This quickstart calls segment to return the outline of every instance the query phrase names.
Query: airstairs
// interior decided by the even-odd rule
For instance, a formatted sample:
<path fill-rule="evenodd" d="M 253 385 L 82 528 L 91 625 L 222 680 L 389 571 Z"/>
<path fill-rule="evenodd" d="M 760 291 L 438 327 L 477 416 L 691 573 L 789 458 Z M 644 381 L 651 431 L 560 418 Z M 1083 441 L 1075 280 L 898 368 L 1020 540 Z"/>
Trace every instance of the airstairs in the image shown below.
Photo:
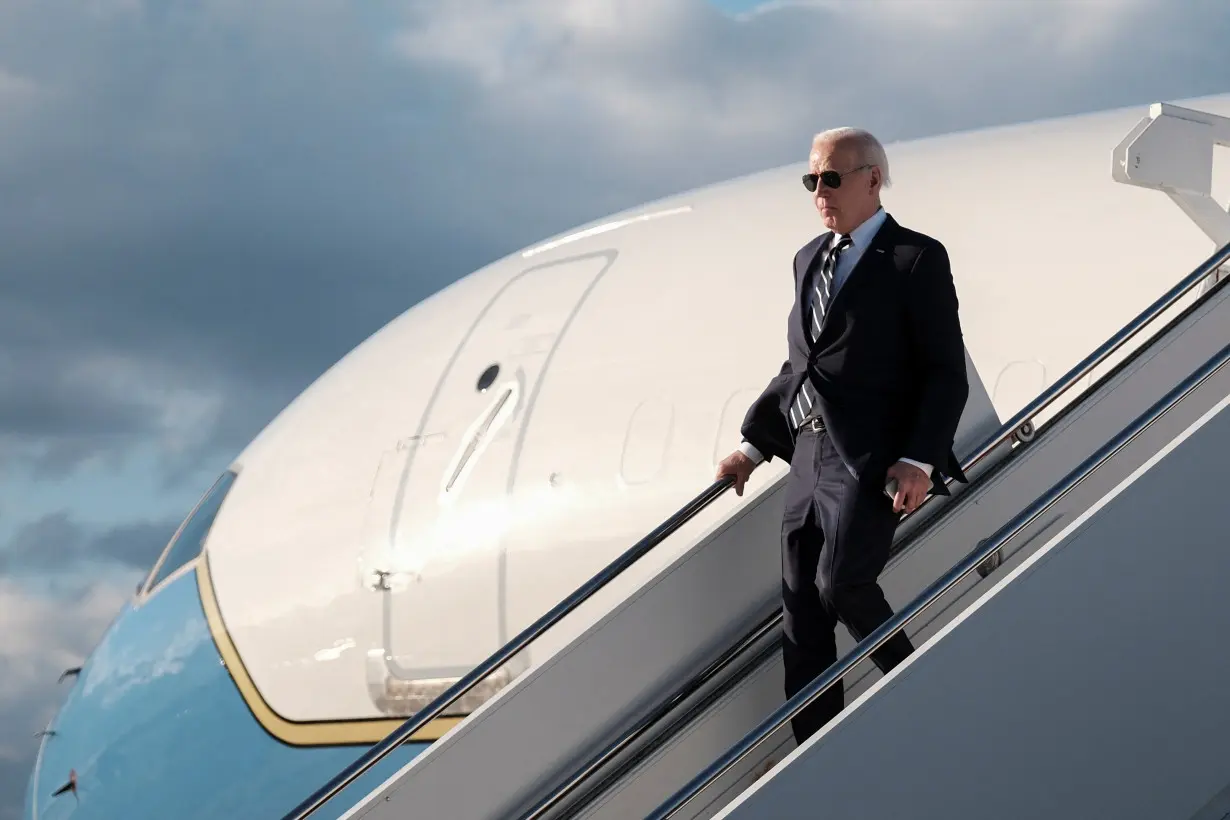
<path fill-rule="evenodd" d="M 1228 665 L 1219 643 L 1230 619 L 1218 593 L 1230 569 L 1218 502 L 1230 447 L 1230 293 L 1221 271 L 1230 259 L 1230 217 L 1209 196 L 1213 144 L 1230 144 L 1230 120 L 1157 104 L 1115 151 L 1115 179 L 1165 191 L 1221 248 L 985 441 L 961 455 L 971 482 L 948 497 L 934 497 L 902 522 L 882 584 L 899 615 L 856 646 L 838 629 L 840 661 L 788 703 L 781 697 L 779 545 L 776 541 L 784 478 L 764 488 L 561 650 L 521 676 L 343 815 L 349 818 L 465 818 L 795 817 L 812 813 L 820 793 L 831 816 L 1176 816 L 1201 820 L 1230 799 L 1230 769 L 1216 753 L 1230 723 L 1230 699 L 1212 696 Z M 729 481 L 716 483 L 296 808 L 285 820 L 310 817 L 390 752 L 724 493 Z M 848 707 L 824 731 L 795 750 L 788 718 L 836 680 L 845 680 Z M 883 678 L 867 658 L 895 629 L 906 629 L 919 651 Z M 1111 789 L 1107 777 L 1150 773 L 1124 792 Z M 1121 798 L 1163 781 L 1143 803 Z M 1181 676 L 1185 696 L 1162 698 Z"/>
<path fill-rule="evenodd" d="M 1222 820 L 1230 814 L 1230 762 L 1224 751 L 1230 728 L 1230 655 L 1224 647 L 1230 624 L 1225 588 L 1230 572 L 1224 499 L 1225 466 L 1230 458 L 1230 349 L 1228 345 L 1029 510 L 1023 520 L 1062 505 L 1064 494 L 1084 494 L 1086 481 L 1097 485 L 1096 499 L 944 627 L 942 631 L 765 777 L 714 816 L 739 820 L 816 816 L 843 818 L 1085 818 Z M 649 814 L 653 818 L 699 816 L 706 786 L 776 723 L 771 721 Z M 903 622 L 964 573 L 971 574 L 984 551 L 976 551 L 897 616 Z M 819 692 L 843 670 L 841 664 L 814 682 L 811 692 Z M 866 640 L 873 646 L 892 631 L 891 624 Z"/>

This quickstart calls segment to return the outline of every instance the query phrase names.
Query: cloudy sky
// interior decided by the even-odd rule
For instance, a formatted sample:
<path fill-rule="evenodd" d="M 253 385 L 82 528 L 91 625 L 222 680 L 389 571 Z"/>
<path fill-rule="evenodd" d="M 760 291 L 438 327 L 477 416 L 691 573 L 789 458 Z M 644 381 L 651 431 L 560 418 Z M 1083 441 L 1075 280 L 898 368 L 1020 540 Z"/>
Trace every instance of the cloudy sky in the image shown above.
<path fill-rule="evenodd" d="M 884 0 L 752 3 L 734 0 L 387 0 L 348 4 L 311 0 L 0 0 L 0 624 L 0 796 L 0 820 L 15 817 L 41 729 L 58 702 L 57 675 L 83 657 L 188 508 L 242 445 L 321 371 L 399 312 L 480 265 L 575 224 L 675 191 L 802 159 L 814 130 L 860 123 L 890 140 L 1095 109 L 1230 91 L 1230 13 L 1223 0 Z"/>

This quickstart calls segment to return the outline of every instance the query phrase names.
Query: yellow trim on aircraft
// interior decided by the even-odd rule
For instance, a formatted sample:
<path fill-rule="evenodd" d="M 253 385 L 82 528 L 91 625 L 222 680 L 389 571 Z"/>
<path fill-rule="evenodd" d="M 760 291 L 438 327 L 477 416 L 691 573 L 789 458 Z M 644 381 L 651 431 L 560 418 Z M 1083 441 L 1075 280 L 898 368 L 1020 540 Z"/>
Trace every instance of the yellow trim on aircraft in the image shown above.
<path fill-rule="evenodd" d="M 403 719 L 364 719 L 304 722 L 290 721 L 277 714 L 266 702 L 248 673 L 239 654 L 226 629 L 215 596 L 206 554 L 202 553 L 195 561 L 201 601 L 209 629 L 221 657 L 243 699 L 255 718 L 265 730 L 278 739 L 288 744 L 302 746 L 365 744 L 378 742 L 404 723 Z M 407 740 L 425 742 L 436 741 L 461 721 L 462 717 L 436 718 Z"/>

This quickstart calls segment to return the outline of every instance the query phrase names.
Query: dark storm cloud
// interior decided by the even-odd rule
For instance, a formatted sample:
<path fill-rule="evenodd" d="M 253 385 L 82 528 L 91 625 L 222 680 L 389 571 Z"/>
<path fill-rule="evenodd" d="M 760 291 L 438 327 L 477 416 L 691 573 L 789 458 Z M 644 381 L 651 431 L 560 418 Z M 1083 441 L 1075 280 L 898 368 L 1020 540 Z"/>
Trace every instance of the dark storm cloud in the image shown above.
<path fill-rule="evenodd" d="M 0 422 L 10 441 L 34 442 L 43 467 L 67 467 L 103 448 L 123 449 L 166 433 L 165 391 L 221 403 L 198 420 L 196 457 L 211 448 L 238 448 L 317 374 L 392 317 L 450 280 L 542 236 L 646 199 L 799 158 L 813 130 L 847 121 L 865 124 L 891 139 L 1041 115 L 1218 91 L 1230 75 L 1229 22 L 1216 3 L 1051 3 L 1043 16 L 1023 4 L 884 3 L 800 5 L 734 22 L 700 0 L 682 2 L 458 0 L 454 3 L 384 2 L 355 7 L 306 0 L 263 3 L 13 0 L 0 14 L 0 357 Z M 73 376 L 68 363 L 97 350 L 141 375 L 149 395 L 135 398 L 97 378 Z"/>
<path fill-rule="evenodd" d="M 84 565 L 110 562 L 131 570 L 147 570 L 159 555 L 178 525 L 179 521 L 135 521 L 99 529 L 89 529 L 74 521 L 69 513 L 63 511 L 44 516 L 20 527 L 6 545 L 0 546 L 0 575 L 13 577 L 34 574 L 40 575 L 66 573 L 80 569 Z"/>
<path fill-rule="evenodd" d="M 114 7 L 109 14 L 77 14 L 78 5 L 39 1 L 0 11 L 0 70 L 20 79 L 22 93 L 0 135 L 0 426 L 8 438 L 38 444 L 39 463 L 70 463 L 106 447 L 130 448 L 166 426 L 163 392 L 197 391 L 201 400 L 225 395 L 220 411 L 205 420 L 210 445 L 239 446 L 318 373 L 397 313 L 510 245 L 508 221 L 470 231 L 456 210 L 456 189 L 476 181 L 450 177 L 438 158 L 467 144 L 427 110 L 436 104 L 404 66 L 381 55 L 378 32 L 296 3 L 258 11 L 221 4 Z M 118 388 L 107 369 L 120 362 L 130 371 L 122 386 L 144 388 L 144 398 Z M 101 359 L 94 371 L 82 372 L 86 356 Z"/>
<path fill-rule="evenodd" d="M 20 346 L 15 333 L 8 334 L 9 348 L 0 359 L 0 382 L 5 386 L 0 395 L 0 429 L 10 435 L 22 437 L 43 437 L 70 431 L 83 435 L 134 435 L 148 430 L 146 419 L 149 410 L 133 396 L 123 395 L 113 396 L 103 402 L 86 403 L 81 401 L 82 393 L 91 392 L 97 397 L 96 385 L 87 385 L 82 378 L 76 357 L 68 358 L 64 350 L 55 350 L 51 343 L 41 350 L 30 350 L 14 355 L 14 349 Z"/>

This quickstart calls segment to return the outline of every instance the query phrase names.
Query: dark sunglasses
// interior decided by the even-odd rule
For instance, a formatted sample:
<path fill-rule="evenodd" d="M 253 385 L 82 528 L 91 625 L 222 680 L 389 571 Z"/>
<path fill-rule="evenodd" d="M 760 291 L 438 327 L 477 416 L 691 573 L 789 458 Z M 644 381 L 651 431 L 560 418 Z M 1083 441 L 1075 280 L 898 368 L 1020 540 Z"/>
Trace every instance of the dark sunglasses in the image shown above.
<path fill-rule="evenodd" d="M 816 192 L 818 180 L 830 189 L 837 189 L 841 187 L 842 177 L 873 166 L 866 164 L 843 173 L 839 173 L 833 170 L 827 170 L 818 174 L 812 173 L 805 174 L 802 178 L 804 186 L 811 192 Z"/>

